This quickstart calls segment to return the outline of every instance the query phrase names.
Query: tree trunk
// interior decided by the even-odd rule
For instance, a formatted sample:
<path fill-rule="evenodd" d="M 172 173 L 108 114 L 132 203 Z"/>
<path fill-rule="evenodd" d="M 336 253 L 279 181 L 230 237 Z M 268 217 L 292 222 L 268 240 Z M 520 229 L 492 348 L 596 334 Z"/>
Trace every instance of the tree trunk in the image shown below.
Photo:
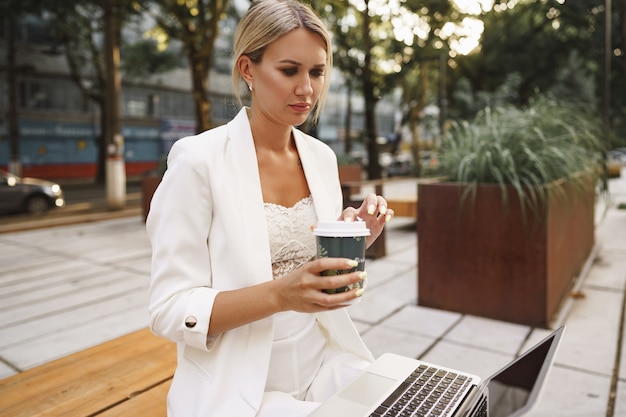
<path fill-rule="evenodd" d="M 352 150 L 351 126 L 352 104 L 352 84 L 349 80 L 346 84 L 347 88 L 346 105 L 345 124 L 344 147 L 344 153 L 349 156 Z"/>
<path fill-rule="evenodd" d="M 408 116 L 409 130 L 410 128 L 412 142 L 411 143 L 411 153 L 414 161 L 415 167 L 415 175 L 420 178 L 422 169 L 420 155 L 420 147 L 419 124 L 419 108 L 414 104 L 409 104 L 410 107 L 408 111 Z"/>
<path fill-rule="evenodd" d="M 104 139 L 107 147 L 106 172 L 105 178 L 107 202 L 109 208 L 118 209 L 125 205 L 126 183 L 124 156 L 124 141 L 121 133 L 120 110 L 121 81 L 120 58 L 121 28 L 119 18 L 120 12 L 115 0 L 105 0 L 105 37 L 104 41 L 105 47 L 106 80 L 105 85 L 105 118 L 106 122 L 103 128 Z"/>
<path fill-rule="evenodd" d="M 100 112 L 100 131 L 97 137 L 95 138 L 98 151 L 97 154 L 97 165 L 96 176 L 95 180 L 97 184 L 104 184 L 105 180 L 106 170 L 107 146 L 107 141 L 104 133 L 106 121 L 106 112 L 105 108 L 103 101 L 99 102 Z"/>
<path fill-rule="evenodd" d="M 107 149 L 107 153 L 115 154 L 121 151 L 121 144 L 115 142 L 115 136 L 119 134 L 121 130 L 120 121 L 120 111 L 119 100 L 121 87 L 120 64 L 120 52 L 119 41 L 120 33 L 116 14 L 117 12 L 113 0 L 106 0 L 105 5 L 105 63 L 106 67 L 104 119 L 105 123 L 102 130 L 106 141 Z"/>
<path fill-rule="evenodd" d="M 622 0 L 619 5 L 619 17 L 620 25 L 622 29 L 622 52 L 626 51 L 626 0 Z M 624 80 L 626 80 L 626 53 L 622 53 L 622 69 L 624 76 Z"/>
<path fill-rule="evenodd" d="M 419 130 L 420 116 L 426 105 L 426 98 L 430 91 L 430 80 L 429 76 L 431 67 L 430 60 L 421 60 L 421 69 L 419 79 L 421 83 L 420 88 L 416 88 L 410 84 L 405 84 L 404 88 L 405 92 L 405 102 L 409 103 L 409 107 L 407 113 L 407 117 L 411 135 L 411 152 L 415 166 L 415 173 L 417 177 L 421 176 L 422 169 L 420 155 L 421 150 Z M 413 90 L 417 92 L 415 97 Z"/>
<path fill-rule="evenodd" d="M 8 103 L 7 120 L 10 148 L 9 171 L 17 175 L 21 175 L 19 140 L 18 107 L 17 87 L 17 76 L 15 42 L 15 18 L 10 17 L 5 19 L 7 24 L 6 28 L 7 50 L 7 73 L 8 95 Z"/>
<path fill-rule="evenodd" d="M 363 94 L 365 102 L 365 113 L 367 140 L 368 155 L 369 159 L 368 170 L 368 180 L 379 179 L 383 176 L 379 160 L 379 153 L 377 141 L 377 132 L 375 112 L 375 108 L 377 99 L 374 94 L 374 84 L 372 78 L 371 63 L 372 53 L 371 55 L 372 43 L 370 33 L 369 0 L 365 0 L 366 7 L 362 13 L 363 17 L 363 33 L 365 57 L 364 56 L 363 79 Z"/>
<path fill-rule="evenodd" d="M 208 95 L 208 80 L 209 78 L 207 65 L 196 59 L 191 56 L 192 52 L 191 52 L 189 57 L 190 67 L 191 65 L 194 103 L 196 120 L 196 131 L 199 133 L 210 129 L 213 125 L 211 114 L 211 104 Z"/>

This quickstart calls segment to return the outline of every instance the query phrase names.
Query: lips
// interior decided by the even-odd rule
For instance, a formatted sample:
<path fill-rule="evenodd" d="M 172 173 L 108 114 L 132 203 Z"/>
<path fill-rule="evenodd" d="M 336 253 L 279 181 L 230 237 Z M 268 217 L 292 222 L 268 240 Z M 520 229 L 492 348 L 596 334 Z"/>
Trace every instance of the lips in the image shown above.
<path fill-rule="evenodd" d="M 293 104 L 289 106 L 294 110 L 298 112 L 306 112 L 310 111 L 311 107 L 311 105 L 307 103 L 300 103 L 296 104 Z"/>

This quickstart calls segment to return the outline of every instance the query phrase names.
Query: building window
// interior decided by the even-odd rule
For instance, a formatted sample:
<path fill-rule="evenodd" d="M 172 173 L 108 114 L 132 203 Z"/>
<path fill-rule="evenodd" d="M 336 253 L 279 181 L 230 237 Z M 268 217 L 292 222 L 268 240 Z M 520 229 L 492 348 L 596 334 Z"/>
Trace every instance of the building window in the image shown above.
<path fill-rule="evenodd" d="M 46 90 L 43 82 L 29 80 L 25 80 L 19 83 L 20 97 L 20 102 L 21 106 L 27 109 L 50 108 L 49 95 Z"/>
<path fill-rule="evenodd" d="M 130 116 L 140 117 L 145 116 L 147 112 L 146 109 L 146 103 L 143 101 L 133 100 L 129 100 L 127 103 L 127 109 L 126 114 Z"/>
<path fill-rule="evenodd" d="M 60 110 L 75 112 L 80 112 L 84 111 L 84 101 L 80 90 L 71 80 L 63 79 L 45 79 L 25 78 L 19 84 L 20 104 L 22 108 L 29 109 Z"/>

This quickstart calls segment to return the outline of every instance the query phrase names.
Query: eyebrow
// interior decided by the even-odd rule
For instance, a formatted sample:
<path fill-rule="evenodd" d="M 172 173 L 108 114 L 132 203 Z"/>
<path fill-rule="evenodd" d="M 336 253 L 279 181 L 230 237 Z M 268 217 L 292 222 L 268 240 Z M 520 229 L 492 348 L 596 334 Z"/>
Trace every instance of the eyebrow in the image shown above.
<path fill-rule="evenodd" d="M 289 64 L 294 65 L 299 67 L 303 65 L 303 64 L 297 61 L 287 59 L 276 62 L 279 64 Z M 312 67 L 317 68 L 325 68 L 327 64 L 323 63 L 321 64 L 316 64 Z"/>

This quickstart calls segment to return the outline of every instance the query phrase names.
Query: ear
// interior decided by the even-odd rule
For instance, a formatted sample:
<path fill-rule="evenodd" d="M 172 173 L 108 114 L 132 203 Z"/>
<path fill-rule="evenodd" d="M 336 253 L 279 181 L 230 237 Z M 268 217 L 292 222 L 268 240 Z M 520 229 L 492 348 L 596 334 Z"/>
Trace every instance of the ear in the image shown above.
<path fill-rule="evenodd" d="M 249 57 L 245 55 L 243 55 L 238 58 L 237 63 L 237 67 L 241 76 L 246 83 L 246 84 L 251 85 L 253 77 L 252 72 L 252 68 L 253 64 Z"/>

